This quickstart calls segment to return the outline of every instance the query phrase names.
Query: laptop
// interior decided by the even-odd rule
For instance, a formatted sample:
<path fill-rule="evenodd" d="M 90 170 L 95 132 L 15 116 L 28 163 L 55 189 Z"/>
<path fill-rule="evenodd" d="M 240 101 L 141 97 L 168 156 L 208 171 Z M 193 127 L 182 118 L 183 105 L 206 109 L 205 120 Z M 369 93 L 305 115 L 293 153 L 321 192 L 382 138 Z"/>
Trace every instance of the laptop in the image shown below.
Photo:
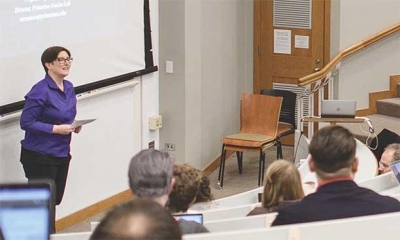
<path fill-rule="evenodd" d="M 0 184 L 0 225 L 4 239 L 49 239 L 52 224 L 52 210 L 51 206 L 52 202 L 51 193 L 51 185 L 44 182 L 36 183 L 22 184 Z"/>
<path fill-rule="evenodd" d="M 354 100 L 323 100 L 321 103 L 321 117 L 324 118 L 354 118 L 356 114 L 356 101 Z"/>
<path fill-rule="evenodd" d="M 389 166 L 394 175 L 399 183 L 400 185 L 400 159 L 399 161 L 395 161 L 389 164 Z"/>
<path fill-rule="evenodd" d="M 190 213 L 187 213 L 183 214 L 174 214 L 173 216 L 181 218 L 187 221 L 192 221 L 196 222 L 200 224 L 203 224 L 203 214 L 199 213 L 195 213 L 189 214 Z"/>

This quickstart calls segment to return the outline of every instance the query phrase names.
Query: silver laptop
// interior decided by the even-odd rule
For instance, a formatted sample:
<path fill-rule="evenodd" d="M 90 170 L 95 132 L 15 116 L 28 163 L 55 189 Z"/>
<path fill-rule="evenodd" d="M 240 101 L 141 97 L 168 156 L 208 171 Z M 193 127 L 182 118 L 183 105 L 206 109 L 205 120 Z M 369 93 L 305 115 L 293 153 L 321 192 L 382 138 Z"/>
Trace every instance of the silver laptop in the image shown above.
<path fill-rule="evenodd" d="M 321 103 L 321 117 L 326 118 L 354 118 L 356 114 L 356 101 L 354 100 L 323 100 Z"/>

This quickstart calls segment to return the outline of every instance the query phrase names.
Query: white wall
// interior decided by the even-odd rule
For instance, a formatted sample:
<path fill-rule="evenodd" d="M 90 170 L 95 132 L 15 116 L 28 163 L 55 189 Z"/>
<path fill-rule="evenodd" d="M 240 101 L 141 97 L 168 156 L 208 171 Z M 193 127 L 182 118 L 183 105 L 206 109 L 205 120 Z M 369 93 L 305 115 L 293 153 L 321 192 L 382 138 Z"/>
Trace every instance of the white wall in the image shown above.
<path fill-rule="evenodd" d="M 398 33 L 347 59 L 342 62 L 339 74 L 339 85 L 337 94 L 340 99 L 353 99 L 357 100 L 357 109 L 364 109 L 369 107 L 368 96 L 369 92 L 385 91 L 389 90 L 389 76 L 392 75 L 400 74 L 400 34 Z M 332 20 L 340 20 L 338 21 L 332 21 L 331 38 L 332 55 L 336 55 L 340 51 L 345 49 L 391 26 L 400 22 L 400 0 L 332 0 Z M 355 91 L 355 86 L 363 91 Z"/>
<path fill-rule="evenodd" d="M 177 0 L 173 1 L 161 0 L 160 6 L 160 112 L 164 117 L 163 127 L 160 132 L 161 147 L 166 143 L 174 143 L 176 147 L 175 154 L 178 162 L 187 162 L 201 169 L 220 154 L 223 137 L 239 130 L 239 105 L 242 92 L 253 92 L 253 63 L 252 54 L 253 24 L 253 0 L 193 0 L 189 1 Z M 166 60 L 172 60 L 176 71 L 172 74 L 165 73 L 164 65 Z"/>
<path fill-rule="evenodd" d="M 103 95 L 78 103 L 78 116 L 83 118 L 97 116 L 97 120 L 89 125 L 84 127 L 81 133 L 73 136 L 73 141 L 71 145 L 71 153 L 73 157 L 71 163 L 69 176 L 63 202 L 57 210 L 57 219 L 61 218 L 116 194 L 129 188 L 128 184 L 127 169 L 130 158 L 142 148 L 147 148 L 149 142 L 155 140 L 158 148 L 159 136 L 158 131 L 149 131 L 148 126 L 148 117 L 159 114 L 158 100 L 158 72 L 141 76 L 139 85 L 134 90 L 126 89 L 116 92 Z M 0 119 L 0 183 L 9 182 L 26 182 L 22 167 L 19 161 L 20 147 L 20 141 L 23 137 L 24 132 L 19 128 L 19 117 L 17 113 L 15 118 L 5 121 Z M 158 66 L 158 0 L 150 0 L 154 63 Z M 139 106 L 134 104 L 139 102 Z M 101 125 L 101 129 L 96 128 Z"/>

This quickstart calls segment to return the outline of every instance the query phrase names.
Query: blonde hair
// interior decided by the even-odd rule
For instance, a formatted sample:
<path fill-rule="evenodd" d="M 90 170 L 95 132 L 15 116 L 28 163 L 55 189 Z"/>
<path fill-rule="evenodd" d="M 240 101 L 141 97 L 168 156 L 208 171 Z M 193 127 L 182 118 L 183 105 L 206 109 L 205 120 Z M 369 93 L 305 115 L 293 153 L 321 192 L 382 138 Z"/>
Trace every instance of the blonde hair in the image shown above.
<path fill-rule="evenodd" d="M 304 198 L 304 192 L 302 187 L 301 180 L 299 172 L 295 166 L 290 162 L 286 160 L 281 159 L 273 162 L 268 168 L 265 175 L 264 182 L 264 189 L 262 199 L 262 206 L 265 208 L 269 208 L 278 206 L 282 201 L 297 200 Z"/>

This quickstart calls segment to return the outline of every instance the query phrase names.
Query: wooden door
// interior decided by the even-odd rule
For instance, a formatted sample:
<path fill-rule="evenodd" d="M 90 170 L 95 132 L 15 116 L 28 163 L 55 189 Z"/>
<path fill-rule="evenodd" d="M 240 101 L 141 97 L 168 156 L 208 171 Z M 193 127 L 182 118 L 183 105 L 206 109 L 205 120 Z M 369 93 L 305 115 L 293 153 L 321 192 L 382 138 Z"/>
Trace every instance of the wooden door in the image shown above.
<path fill-rule="evenodd" d="M 254 0 L 254 93 L 259 93 L 261 89 L 268 88 L 272 89 L 273 83 L 278 83 L 297 84 L 298 79 L 322 68 L 325 62 L 329 61 L 329 36 L 330 0 L 298 0 L 294 1 L 282 0 Z"/>

